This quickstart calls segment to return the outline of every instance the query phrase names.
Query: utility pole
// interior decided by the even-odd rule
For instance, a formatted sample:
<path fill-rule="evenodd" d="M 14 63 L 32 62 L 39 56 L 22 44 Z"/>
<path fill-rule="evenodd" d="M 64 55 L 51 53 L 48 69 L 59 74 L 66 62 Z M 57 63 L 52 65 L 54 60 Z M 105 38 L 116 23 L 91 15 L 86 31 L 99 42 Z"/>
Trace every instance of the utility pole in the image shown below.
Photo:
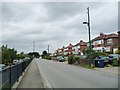
<path fill-rule="evenodd" d="M 90 66 L 91 66 L 93 62 L 92 61 L 92 50 L 91 39 L 90 26 L 90 20 L 89 7 L 87 9 L 88 13 L 87 11 L 88 17 L 88 21 L 87 22 L 83 22 L 83 24 L 87 24 L 88 26 L 89 38 L 89 62 Z"/>
<path fill-rule="evenodd" d="M 118 33 L 118 45 L 120 45 L 120 30 L 116 33 Z"/>
<path fill-rule="evenodd" d="M 33 52 L 35 52 L 35 41 L 33 41 Z"/>
<path fill-rule="evenodd" d="M 49 44 L 48 46 L 48 55 L 49 53 Z"/>

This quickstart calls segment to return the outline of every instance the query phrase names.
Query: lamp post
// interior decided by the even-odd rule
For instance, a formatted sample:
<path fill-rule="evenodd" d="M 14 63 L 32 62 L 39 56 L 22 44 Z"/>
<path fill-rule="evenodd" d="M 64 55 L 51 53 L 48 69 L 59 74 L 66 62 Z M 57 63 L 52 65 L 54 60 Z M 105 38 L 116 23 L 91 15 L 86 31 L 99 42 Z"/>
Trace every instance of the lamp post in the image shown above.
<path fill-rule="evenodd" d="M 87 22 L 83 22 L 83 24 L 87 24 L 88 26 L 89 38 L 89 64 L 91 68 L 92 62 L 92 49 L 91 40 L 90 27 L 90 19 L 89 10 L 89 6 L 87 9 L 88 13 L 87 11 L 88 17 L 88 21 Z"/>

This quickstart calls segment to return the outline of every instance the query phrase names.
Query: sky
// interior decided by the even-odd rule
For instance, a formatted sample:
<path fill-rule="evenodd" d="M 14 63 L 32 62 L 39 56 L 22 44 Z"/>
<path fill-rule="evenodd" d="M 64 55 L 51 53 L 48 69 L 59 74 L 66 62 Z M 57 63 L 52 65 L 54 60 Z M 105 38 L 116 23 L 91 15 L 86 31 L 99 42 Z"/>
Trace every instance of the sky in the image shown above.
<path fill-rule="evenodd" d="M 2 4 L 0 4 L 0 6 L 2 9 L 2 14 L 1 12 L 2 19 L 0 23 L 0 27 L 2 27 L 2 30 L 0 30 L 0 37 L 2 37 L 2 44 L 4 45 L 8 44 L 7 45 L 12 48 L 13 46 L 18 52 L 23 52 L 27 53 L 33 51 L 33 41 L 35 41 L 35 51 L 41 53 L 45 50 L 47 50 L 48 44 L 50 47 L 50 52 L 52 53 L 59 48 L 62 48 L 63 46 L 67 46 L 71 43 L 73 45 L 77 43 L 81 40 L 88 42 L 88 30 L 87 25 L 83 25 L 83 21 L 87 21 L 87 7 L 89 6 L 90 10 L 90 14 L 91 32 L 91 37 L 92 39 L 99 35 L 100 33 L 101 32 L 106 34 L 113 33 L 117 33 L 118 29 L 118 3 L 116 2 L 35 2 L 31 0 L 33 2 L 2 2 Z"/>

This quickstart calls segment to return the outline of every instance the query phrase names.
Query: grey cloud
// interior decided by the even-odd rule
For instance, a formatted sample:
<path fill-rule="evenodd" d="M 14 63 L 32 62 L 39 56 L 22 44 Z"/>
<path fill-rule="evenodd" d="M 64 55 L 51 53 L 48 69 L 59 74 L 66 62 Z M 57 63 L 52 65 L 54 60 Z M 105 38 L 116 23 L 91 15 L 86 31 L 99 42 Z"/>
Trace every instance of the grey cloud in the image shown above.
<path fill-rule="evenodd" d="M 115 32 L 118 26 L 116 22 L 117 18 L 117 12 L 116 8 L 117 3 L 100 3 L 96 2 L 78 3 L 68 2 L 70 3 L 65 2 L 57 3 L 53 2 L 49 3 L 50 2 L 42 3 L 28 3 L 22 2 L 24 3 L 3 3 L 2 7 L 3 23 L 3 44 L 7 44 L 12 47 L 15 47 L 19 52 L 23 51 L 27 52 L 32 51 L 32 45 L 33 41 L 36 41 L 36 51 L 42 52 L 42 51 L 47 49 L 47 46 L 49 43 L 51 52 L 53 52 L 59 47 L 65 46 L 69 44 L 70 43 L 74 44 L 79 42 L 81 38 L 85 41 L 88 41 L 88 35 L 87 26 L 82 24 L 82 22 L 87 20 L 87 11 L 86 7 L 90 5 L 91 25 L 91 30 L 92 38 L 93 38 L 99 34 L 100 32 L 107 33 Z"/>
<path fill-rule="evenodd" d="M 26 3 L 27 4 L 23 3 L 17 3 L 15 2 L 11 3 L 13 2 L 9 2 L 7 3 L 3 3 L 2 5 L 3 17 L 3 21 L 5 17 L 5 21 L 13 21 L 17 22 L 25 20 L 28 16 L 29 17 L 30 14 L 32 14 L 31 10 L 32 9 L 28 7 L 30 6 Z"/>
<path fill-rule="evenodd" d="M 85 12 L 85 8 L 89 7 L 87 6 L 93 7 L 91 9 L 99 8 L 102 4 L 103 5 L 105 4 L 101 2 L 58 2 L 60 3 L 56 2 L 49 2 L 47 3 L 43 3 L 44 5 L 47 9 L 50 17 L 49 18 L 50 21 L 57 20 L 61 20 L 62 19 L 63 20 L 67 18 L 67 17 L 72 18 L 74 15 L 79 14 L 83 14 L 81 13 Z"/>

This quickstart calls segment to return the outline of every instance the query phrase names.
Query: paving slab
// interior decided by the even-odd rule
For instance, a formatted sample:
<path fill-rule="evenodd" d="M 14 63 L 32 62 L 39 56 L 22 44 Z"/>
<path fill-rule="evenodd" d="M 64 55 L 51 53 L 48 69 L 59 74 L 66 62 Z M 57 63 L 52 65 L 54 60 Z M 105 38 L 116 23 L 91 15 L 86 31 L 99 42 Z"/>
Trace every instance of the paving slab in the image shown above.
<path fill-rule="evenodd" d="M 104 68 L 95 68 L 95 70 L 101 71 L 114 74 L 118 75 L 118 67 L 106 67 Z"/>
<path fill-rule="evenodd" d="M 27 71 L 26 70 L 25 74 L 17 88 L 44 88 L 43 85 L 42 79 L 40 74 L 35 60 L 33 60 L 30 64 Z"/>

